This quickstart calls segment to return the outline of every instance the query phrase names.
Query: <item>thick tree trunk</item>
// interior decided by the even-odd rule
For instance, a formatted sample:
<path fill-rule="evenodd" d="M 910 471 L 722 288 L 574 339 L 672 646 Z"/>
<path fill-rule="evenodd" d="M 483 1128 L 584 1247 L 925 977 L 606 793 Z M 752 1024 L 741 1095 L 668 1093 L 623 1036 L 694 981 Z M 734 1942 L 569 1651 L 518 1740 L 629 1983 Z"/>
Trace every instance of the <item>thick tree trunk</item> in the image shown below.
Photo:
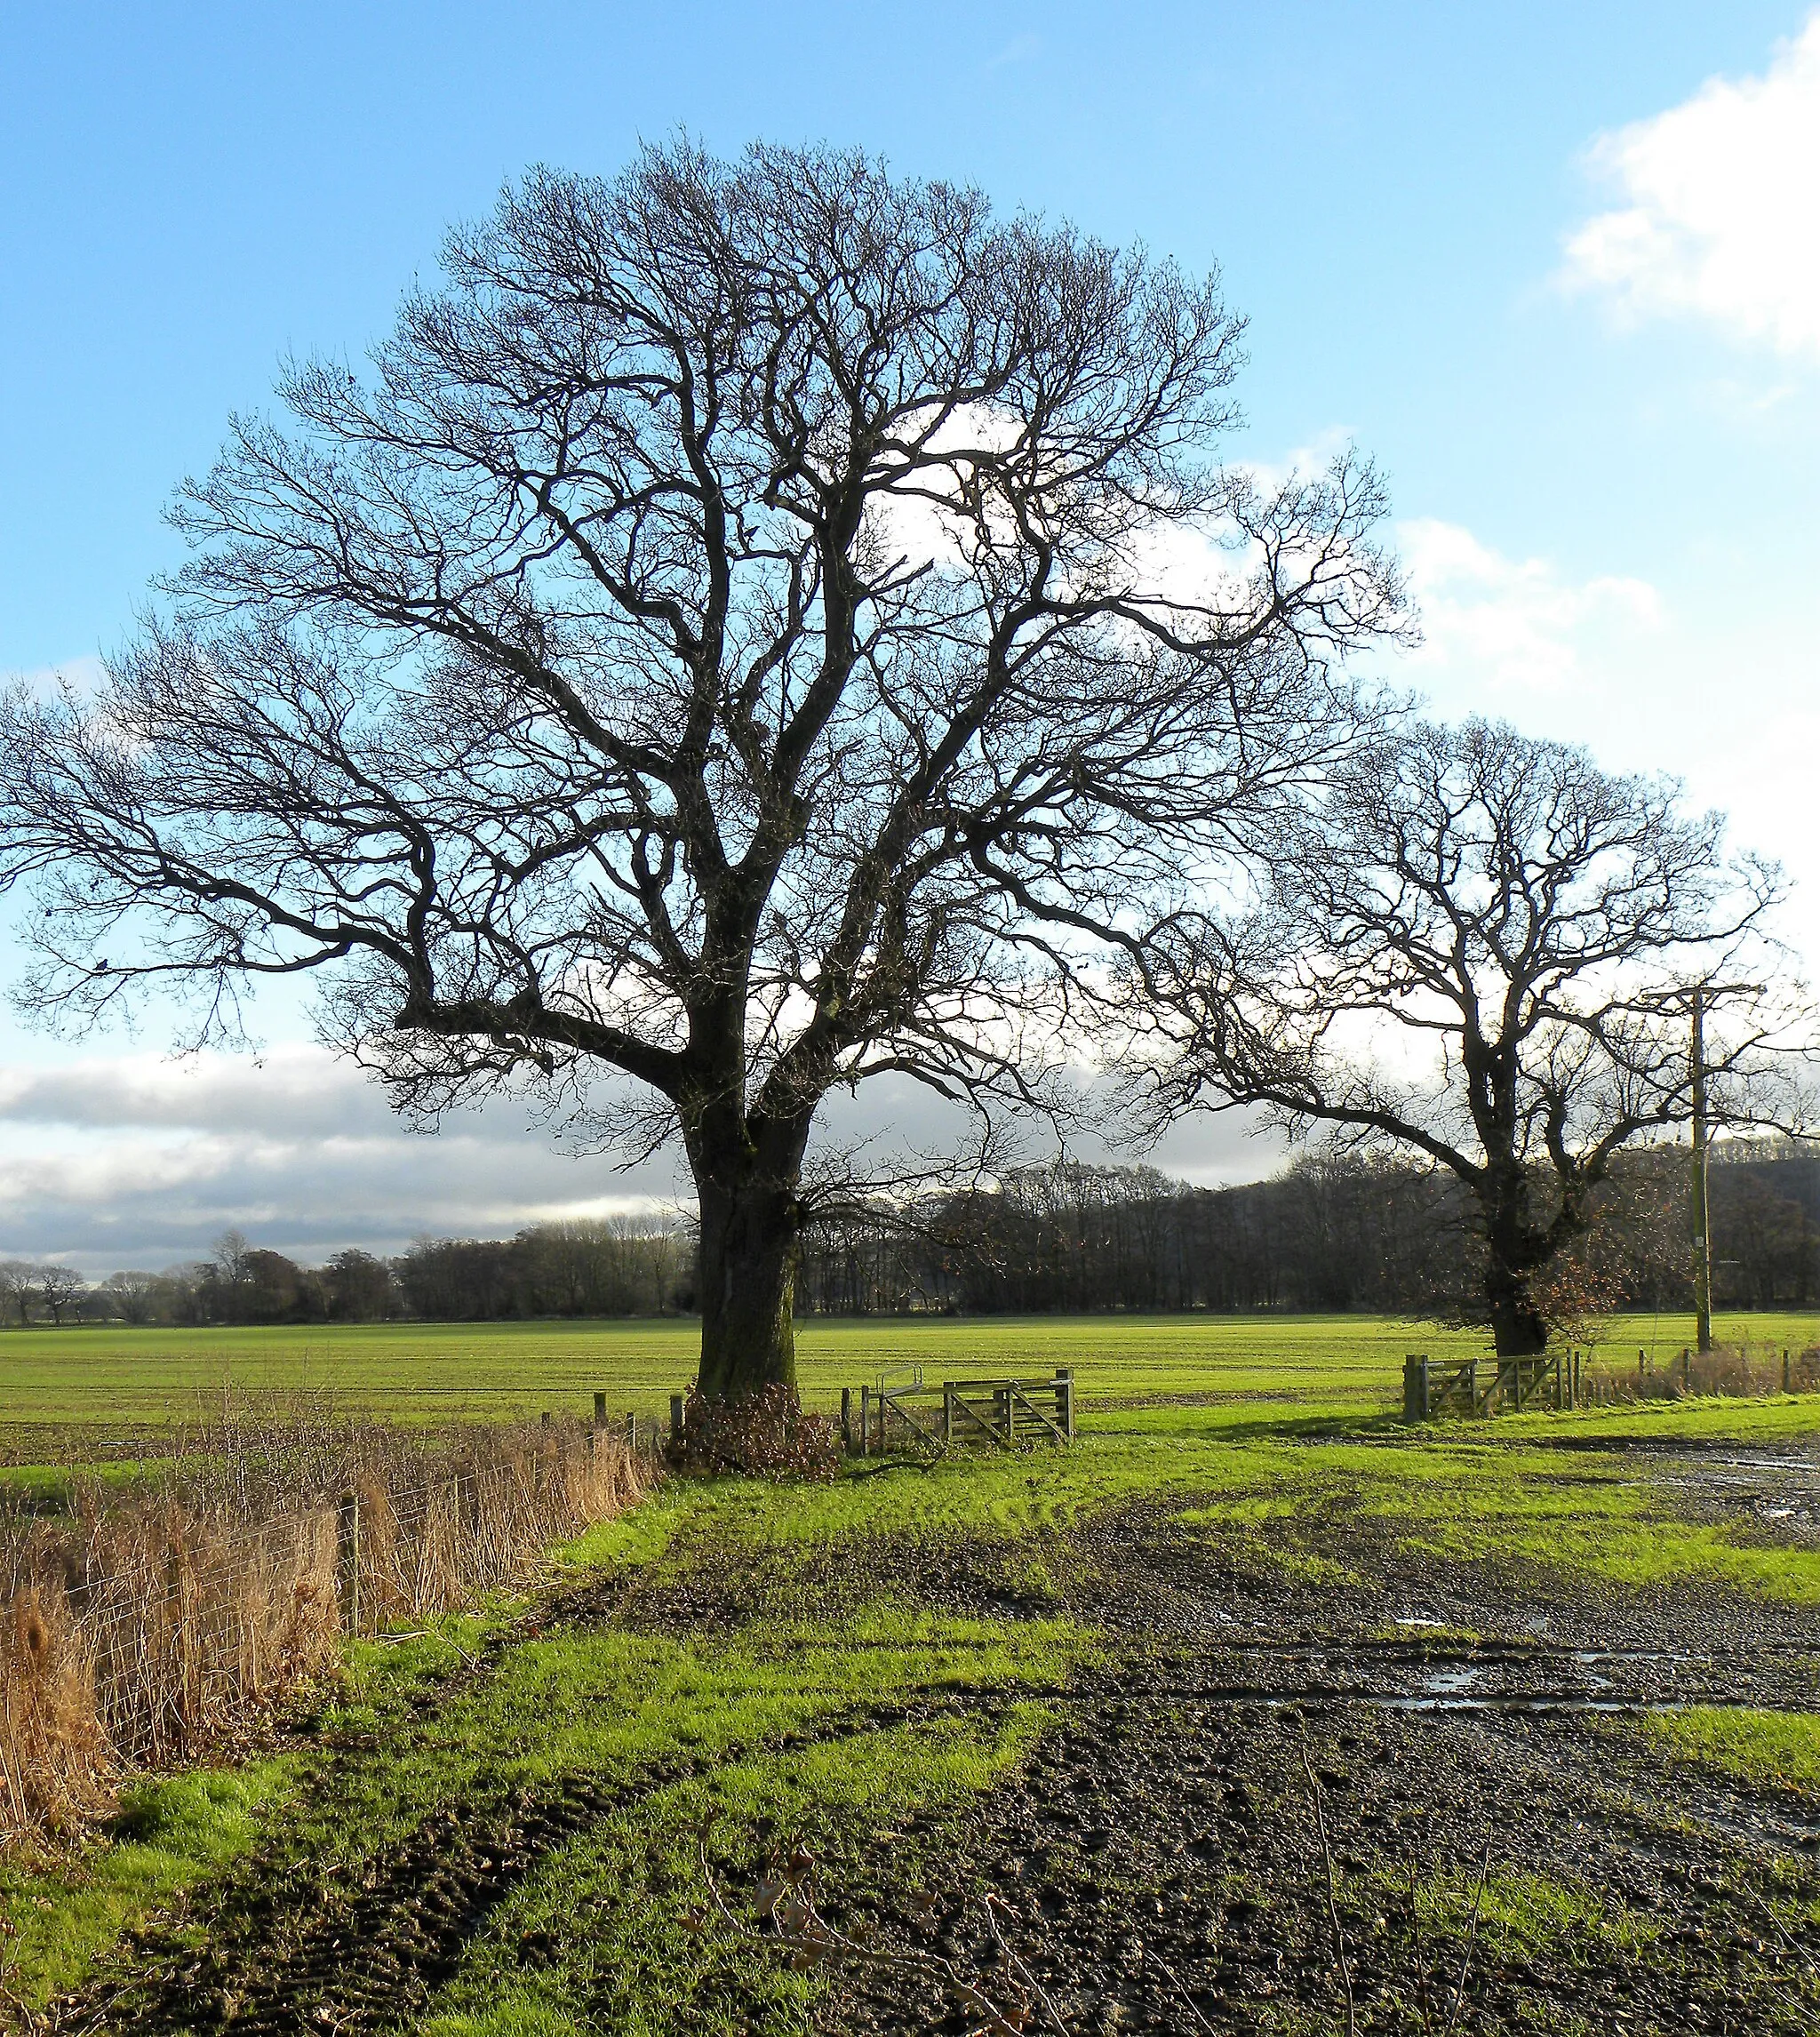
<path fill-rule="evenodd" d="M 1533 1356 L 1546 1351 L 1550 1328 L 1534 1294 L 1533 1277 L 1550 1255 L 1548 1243 L 1531 1219 L 1530 1182 L 1525 1168 L 1508 1153 L 1480 1192 L 1480 1206 L 1488 1254 L 1485 1271 L 1485 1291 L 1497 1353 L 1499 1357 Z"/>
<path fill-rule="evenodd" d="M 1489 1226 L 1489 1256 L 1485 1276 L 1485 1290 L 1496 1350 L 1500 1357 L 1539 1355 L 1546 1349 L 1550 1326 L 1536 1298 L 1532 1282 L 1537 1256 L 1533 1237 L 1511 1234 L 1513 1227 L 1496 1224 Z"/>
<path fill-rule="evenodd" d="M 744 1400 L 774 1385 L 794 1386 L 794 1307 L 800 1250 L 800 1218 L 794 1185 L 698 1177 L 702 1334 L 699 1386 L 706 1397 L 724 1401 Z"/>
<path fill-rule="evenodd" d="M 1494 1283 L 1490 1296 L 1490 1308 L 1495 1349 L 1499 1357 L 1541 1355 L 1546 1349 L 1549 1333 L 1547 1322 L 1528 1295 L 1526 1282 L 1515 1289 L 1500 1293 Z"/>

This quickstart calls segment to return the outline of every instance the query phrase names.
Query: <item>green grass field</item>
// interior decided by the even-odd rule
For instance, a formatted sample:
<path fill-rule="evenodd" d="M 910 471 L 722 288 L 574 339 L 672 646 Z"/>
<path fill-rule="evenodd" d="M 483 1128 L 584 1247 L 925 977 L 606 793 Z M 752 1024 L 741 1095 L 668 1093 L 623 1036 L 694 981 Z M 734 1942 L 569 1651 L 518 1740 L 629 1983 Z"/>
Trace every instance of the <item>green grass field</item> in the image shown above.
<path fill-rule="evenodd" d="M 601 1390 L 612 1409 L 657 1412 L 694 1375 L 699 1329 L 692 1321 L 615 1321 L 243 1329 L 36 1329 L 0 1333 L 0 1424 L 132 1426 L 173 1418 L 220 1394 L 326 1393 L 340 1406 L 416 1418 L 502 1418 L 587 1408 Z M 1405 1352 L 1466 1355 L 1486 1348 L 1482 1335 L 1376 1316 L 810 1319 L 798 1327 L 799 1365 L 806 1399 L 822 1406 L 890 1368 L 921 1364 L 930 1380 L 980 1374 L 1041 1374 L 1072 1366 L 1082 1410 L 1206 1397 L 1229 1424 L 1268 1408 L 1272 1418 L 1364 1416 L 1396 1406 Z M 1632 1363 L 1640 1347 L 1664 1363 L 1693 1338 L 1690 1317 L 1613 1318 L 1596 1351 L 1613 1362 Z M 1719 1341 L 1800 1349 L 1820 1340 L 1820 1315 L 1760 1314 L 1720 1319 Z"/>
<path fill-rule="evenodd" d="M 180 1968 L 216 1933 L 249 1973 L 267 1953 L 234 1951 L 237 1901 L 291 1904 L 302 1931 L 459 1806 L 451 1832 L 498 1817 L 507 1799 L 584 1782 L 617 1793 L 610 1809 L 536 1857 L 427 1999 L 398 2006 L 395 2026 L 415 2037 L 579 2037 L 604 2026 L 652 2037 L 810 2037 L 821 1981 L 701 1925 L 698 1846 L 712 1828 L 728 1874 L 753 1880 L 776 1833 L 811 1833 L 839 1874 L 932 1875 L 990 1791 L 1066 1723 L 1069 1689 L 1134 1640 L 1080 1616 L 1066 1595 L 1069 1537 L 1123 1506 L 1162 1514 L 1271 1594 L 1320 1593 L 1324 1645 L 1352 1646 L 1375 1563 L 1414 1578 L 1512 1577 L 1626 1606 L 1728 1604 L 1798 1620 L 1820 1602 L 1820 1550 L 1680 1498 L 1655 1459 L 1536 1447 L 1551 1438 L 1735 1437 L 1770 1446 L 1820 1432 L 1820 1396 L 1669 1402 L 1446 1425 L 1414 1436 L 1395 1421 L 1403 1353 L 1482 1350 L 1481 1338 L 1377 1317 L 808 1322 L 799 1342 L 806 1391 L 820 1402 L 891 1366 L 921 1363 L 930 1378 L 1074 1367 L 1083 1431 L 1075 1450 L 962 1455 L 906 1476 L 857 1464 L 827 1483 L 677 1480 L 557 1556 L 571 1586 L 598 1571 L 669 1612 L 628 1622 L 602 1614 L 541 1622 L 509 1599 L 355 1648 L 311 1734 L 197 1773 L 127 1778 L 119 1818 L 73 1851 L 0 1863 L 0 1984 L 28 2001 L 146 1963 L 135 1930 L 160 1917 Z M 585 1410 L 597 1388 L 614 1408 L 657 1410 L 694 1367 L 695 1324 L 617 1322 L 255 1331 L 40 1330 L 0 1336 L 0 1418 L 52 1454 L 222 1392 L 331 1391 L 339 1404 L 426 1418 Z M 1601 1961 L 1634 1980 L 1653 1955 L 1615 1888 L 1543 1873 L 1513 1835 L 1483 1897 L 1481 1956 L 1522 1974 Z M 1820 1789 L 1820 1721 L 1808 1712 L 1701 1708 L 1602 1723 L 1604 1748 L 1644 1750 L 1666 1773 L 1778 1791 Z M 1022 1611 L 922 1599 L 892 1551 L 969 1549 Z M 1420 1892 L 1425 1932 L 1457 1959 L 1476 1879 L 1465 1856 L 1439 1858 Z M 1678 1354 L 1692 1323 L 1667 1316 L 1609 1324 L 1608 1362 Z M 1344 1898 L 1361 1943 L 1409 1863 L 1383 1849 Z M 1725 1319 L 1720 1341 L 1800 1349 L 1820 1336 L 1813 1316 Z M 1273 2037 L 1330 2037 L 1332 2015 L 1279 2006 Z M 1483 1612 L 1447 1639 L 1469 1649 L 1504 1617 L 1489 1583 Z M 724 1620 L 692 1611 L 741 1578 L 753 1595 Z M 1289 1739 L 1279 1821 L 1305 1815 Z M 1409 1640 L 1401 1620 L 1361 1634 L 1365 1645 Z M 1776 2036 L 1810 2025 L 1792 1993 Z M 1502 1830 L 1521 1835 L 1529 1814 L 1504 1805 Z"/>

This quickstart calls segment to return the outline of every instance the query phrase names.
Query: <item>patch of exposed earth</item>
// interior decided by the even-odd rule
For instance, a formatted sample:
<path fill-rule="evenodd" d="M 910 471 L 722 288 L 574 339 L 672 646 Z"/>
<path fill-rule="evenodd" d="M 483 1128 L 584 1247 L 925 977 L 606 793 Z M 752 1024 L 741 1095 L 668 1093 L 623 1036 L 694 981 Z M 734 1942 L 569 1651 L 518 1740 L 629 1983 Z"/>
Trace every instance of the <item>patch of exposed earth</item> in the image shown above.
<path fill-rule="evenodd" d="M 1168 2030 L 1339 2028 L 1344 2004 L 1312 1797 L 1301 1763 L 1305 1744 L 1323 1799 L 1352 1981 L 1363 2029 L 1398 2030 L 1441 2025 L 1470 1945 L 1459 2028 L 1474 2031 L 1810 2033 L 1820 2020 L 1820 1930 L 1792 1921 L 1793 1896 L 1813 1901 L 1816 1830 L 1805 1810 L 1684 1778 L 1614 1731 L 1554 1716 L 1419 1715 L 1343 1704 L 1268 1713 L 1127 1684 L 1116 1695 L 1083 1693 L 1026 1771 L 930 1851 L 915 1886 L 850 1892 L 842 1920 L 910 1953 L 928 1948 L 989 1972 L 981 1898 L 989 1889 L 1012 1914 L 1009 1935 L 1072 2030 Z M 936 1987 L 897 1972 L 887 1984 L 853 1982 L 825 2017 L 828 2029 L 892 2033 L 968 2027 Z M 1411 1908 L 1410 1876 L 1426 1891 L 1438 1877 L 1451 1901 L 1444 1919 Z M 1489 1897 L 1476 1935 L 1464 1922 L 1489 1841 Z M 946 1892 L 926 1913 L 925 1886 Z"/>
<path fill-rule="evenodd" d="M 1820 1708 L 1820 1611 L 1703 1586 L 1623 1594 L 1543 1571 L 1409 1554 L 1384 1523 L 1303 1518 L 1243 1538 L 1181 1519 L 1182 1497 L 1106 1512 L 1075 1530 L 1031 1541 L 902 1537 L 827 1551 L 683 1544 L 661 1574 L 607 1576 L 566 1590 L 546 1618 L 711 1637 L 778 1618 L 833 1618 L 884 1591 L 939 1609 L 1014 1620 L 1067 1614 L 1104 1637 L 1097 1661 L 1051 1703 L 1060 1721 L 1028 1765 L 959 1820 L 921 1819 L 880 1842 L 876 1858 L 819 1893 L 829 1915 L 909 1954 L 930 1946 L 970 1966 L 987 1953 L 979 1899 L 988 1889 L 1070 2031 L 1337 2028 L 1342 1995 L 1304 1747 L 1328 1818 L 1341 1924 L 1363 2030 L 1441 2029 L 1469 1935 L 1462 1919 L 1490 1841 L 1489 1884 L 1461 2003 L 1462 2031 L 1792 2033 L 1820 2028 L 1820 1808 L 1794 1793 L 1744 1786 L 1665 1755 L 1641 1723 L 1649 1708 L 1689 1703 Z M 697 1769 L 684 1760 L 611 1783 L 575 1777 L 540 1795 L 495 1791 L 443 1806 L 395 1847 L 338 1877 L 256 1859 L 131 1947 L 120 1967 L 51 2017 L 52 2030 L 366 2032 L 408 2025 L 502 1901 L 567 1838 Z M 837 1982 L 818 2011 L 830 2032 L 962 2031 L 967 2021 L 907 1968 Z M 1686 1501 L 1796 1543 L 1800 1524 L 1748 1513 L 1734 1490 L 1702 1489 Z M 929 1715 L 915 1705 L 844 1715 L 776 1749 Z M 994 1713 L 1016 1691 L 958 1701 Z"/>

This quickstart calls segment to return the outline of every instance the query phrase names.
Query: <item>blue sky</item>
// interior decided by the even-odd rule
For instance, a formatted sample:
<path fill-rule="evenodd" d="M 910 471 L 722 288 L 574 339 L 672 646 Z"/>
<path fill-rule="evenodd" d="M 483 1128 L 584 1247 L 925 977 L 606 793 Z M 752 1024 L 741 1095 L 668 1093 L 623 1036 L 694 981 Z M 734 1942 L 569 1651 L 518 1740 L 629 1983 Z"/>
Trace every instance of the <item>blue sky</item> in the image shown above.
<path fill-rule="evenodd" d="M 1820 738 L 1810 610 L 1820 563 L 1820 31 L 1805 5 L 845 6 L 168 5 L 12 7 L 0 23 L 0 672 L 37 672 L 92 659 L 122 638 L 174 542 L 159 520 L 175 480 L 209 459 L 229 410 L 259 405 L 285 351 L 363 349 L 451 220 L 475 213 L 532 160 L 611 173 L 639 140 L 684 126 L 724 150 L 754 137 L 864 144 L 903 172 L 977 180 L 1005 208 L 1028 207 L 1225 272 L 1230 300 L 1251 317 L 1242 455 L 1273 464 L 1351 436 L 1382 461 L 1428 642 L 1396 672 L 1451 714 L 1474 707 L 1591 744 L 1609 764 L 1673 770 L 1806 882 L 1790 928 L 1820 961 L 1820 851 L 1809 814 Z M 507 1113 L 433 1150 L 397 1132 L 371 1093 L 314 1061 L 294 1012 L 273 1011 L 267 1066 L 165 1067 L 156 1033 L 54 1046 L 0 1023 L 0 1134 L 22 1159 L 0 1186 L 0 1252 L 66 1253 L 92 1266 L 174 1258 L 231 1220 L 303 1250 L 395 1240 L 421 1227 L 491 1228 L 640 1186 L 555 1158 Z M 1178 1133 L 1164 1158 L 1206 1177 L 1259 1171 L 1270 1155 L 1204 1125 Z"/>

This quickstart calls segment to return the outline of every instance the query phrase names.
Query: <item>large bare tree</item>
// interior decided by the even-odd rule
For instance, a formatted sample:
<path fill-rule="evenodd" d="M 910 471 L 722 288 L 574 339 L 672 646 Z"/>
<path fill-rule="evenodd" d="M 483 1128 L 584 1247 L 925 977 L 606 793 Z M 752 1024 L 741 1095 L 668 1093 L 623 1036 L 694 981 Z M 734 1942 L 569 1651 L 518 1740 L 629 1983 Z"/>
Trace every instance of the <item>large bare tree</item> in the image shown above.
<path fill-rule="evenodd" d="M 1150 1055 L 1152 1106 L 1259 1106 L 1296 1134 L 1323 1127 L 1344 1140 L 1417 1152 L 1464 1184 L 1484 1252 L 1481 1312 L 1503 1355 L 1542 1352 L 1550 1332 L 1549 1282 L 1593 1220 L 1596 1192 L 1626 1144 L 1689 1122 L 1697 1085 L 1714 1124 L 1787 1123 L 1800 1108 L 1808 1020 L 1787 958 L 1765 931 L 1780 884 L 1774 868 L 1726 853 L 1720 817 L 1684 813 L 1672 782 L 1604 773 L 1582 748 L 1526 738 L 1509 726 L 1473 719 L 1457 729 L 1412 723 L 1343 763 L 1315 801 L 1283 820 L 1256 914 L 1216 940 L 1206 924 L 1164 929 L 1151 960 L 1149 1016 L 1169 1012 L 1163 1056 Z M 1696 1060 L 1690 1022 L 1697 995 L 1704 1036 Z"/>
<path fill-rule="evenodd" d="M 792 1285 L 812 1121 L 831 1088 L 898 1070 L 961 1098 L 1038 1098 L 1113 952 L 1130 953 L 1343 748 L 1354 718 L 1338 660 L 1358 640 L 1399 627 L 1396 579 L 1370 541 L 1381 490 L 1360 461 L 1264 488 L 1220 462 L 1242 329 L 1208 280 L 1031 220 L 996 220 L 977 191 L 896 181 L 859 156 L 757 147 L 730 164 L 679 145 L 646 152 L 615 182 L 539 172 L 445 247 L 443 278 L 412 295 L 366 376 L 320 359 L 284 375 L 288 423 L 239 419 L 213 472 L 182 491 L 178 518 L 196 547 L 164 610 L 91 699 L 12 703 L 0 765 L 0 871 L 36 881 L 28 1007 L 80 1023 L 148 984 L 200 989 L 199 1036 L 230 1026 L 247 980 L 315 971 L 324 1028 L 420 1115 L 510 1083 L 593 1112 L 623 1153 L 679 1134 L 700 1197 L 704 1392 L 727 1397 L 792 1377 Z"/>

